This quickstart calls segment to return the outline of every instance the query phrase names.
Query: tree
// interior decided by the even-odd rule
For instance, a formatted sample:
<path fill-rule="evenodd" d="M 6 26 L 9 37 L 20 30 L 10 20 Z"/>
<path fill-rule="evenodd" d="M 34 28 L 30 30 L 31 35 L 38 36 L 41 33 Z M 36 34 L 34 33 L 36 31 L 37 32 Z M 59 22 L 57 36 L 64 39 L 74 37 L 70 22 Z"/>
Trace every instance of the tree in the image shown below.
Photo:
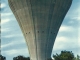
<path fill-rule="evenodd" d="M 76 59 L 79 60 L 80 60 L 80 56 L 78 54 Z"/>
<path fill-rule="evenodd" d="M 76 58 L 75 56 L 73 60 L 80 60 L 80 56 L 78 54 Z"/>
<path fill-rule="evenodd" d="M 5 57 L 1 55 L 0 56 L 0 60 L 6 60 L 6 57 Z"/>
<path fill-rule="evenodd" d="M 56 55 L 53 55 L 53 58 L 56 60 L 73 60 L 74 56 L 75 55 L 71 52 L 73 51 L 61 51 L 61 53 L 59 54 L 56 53 Z"/>
<path fill-rule="evenodd" d="M 29 57 L 25 57 L 20 55 L 18 56 L 13 58 L 13 60 L 30 60 L 30 58 Z"/>

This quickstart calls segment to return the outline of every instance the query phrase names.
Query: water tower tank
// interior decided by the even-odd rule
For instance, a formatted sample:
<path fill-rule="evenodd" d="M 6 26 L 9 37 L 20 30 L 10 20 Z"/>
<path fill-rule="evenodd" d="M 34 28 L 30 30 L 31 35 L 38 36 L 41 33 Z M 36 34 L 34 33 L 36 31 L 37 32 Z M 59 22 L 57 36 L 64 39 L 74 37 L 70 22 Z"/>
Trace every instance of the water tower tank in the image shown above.
<path fill-rule="evenodd" d="M 18 22 L 23 34 L 25 38 L 25 40 L 28 46 L 30 57 L 31 60 L 48 60 L 51 56 L 52 50 L 55 40 L 56 37 L 58 32 L 63 20 L 71 5 L 72 1 L 73 0 L 8 0 L 9 4 L 10 7 L 12 11 L 15 16 L 15 17 Z"/>

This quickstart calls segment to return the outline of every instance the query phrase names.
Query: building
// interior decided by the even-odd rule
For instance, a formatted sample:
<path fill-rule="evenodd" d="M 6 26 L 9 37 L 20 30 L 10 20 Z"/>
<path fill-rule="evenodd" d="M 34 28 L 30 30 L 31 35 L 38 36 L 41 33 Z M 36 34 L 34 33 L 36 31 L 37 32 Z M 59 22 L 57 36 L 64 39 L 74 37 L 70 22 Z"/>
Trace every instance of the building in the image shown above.
<path fill-rule="evenodd" d="M 1 55 L 0 56 L 0 60 L 6 60 L 6 57 L 5 57 Z"/>
<path fill-rule="evenodd" d="M 8 0 L 9 4 L 10 7 L 15 16 L 16 20 L 17 20 L 22 31 L 28 46 L 30 57 L 31 60 L 46 60 L 51 57 L 52 49 L 55 41 L 56 35 L 57 37 L 58 32 L 63 20 L 71 5 L 72 1 L 73 0 Z"/>

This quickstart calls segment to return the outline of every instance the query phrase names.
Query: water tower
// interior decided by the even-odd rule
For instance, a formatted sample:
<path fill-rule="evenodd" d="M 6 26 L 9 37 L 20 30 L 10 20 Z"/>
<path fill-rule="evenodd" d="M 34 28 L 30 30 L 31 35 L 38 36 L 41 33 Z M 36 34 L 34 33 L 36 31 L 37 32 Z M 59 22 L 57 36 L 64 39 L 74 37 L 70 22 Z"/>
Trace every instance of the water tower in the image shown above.
<path fill-rule="evenodd" d="M 73 0 L 8 0 L 9 4 L 10 7 L 12 11 L 15 16 L 15 17 L 18 22 L 24 36 L 27 44 L 28 46 L 30 57 L 31 60 L 46 60 L 51 57 L 52 50 L 55 40 L 56 37 L 58 32 L 63 20 L 71 5 L 72 1 Z"/>

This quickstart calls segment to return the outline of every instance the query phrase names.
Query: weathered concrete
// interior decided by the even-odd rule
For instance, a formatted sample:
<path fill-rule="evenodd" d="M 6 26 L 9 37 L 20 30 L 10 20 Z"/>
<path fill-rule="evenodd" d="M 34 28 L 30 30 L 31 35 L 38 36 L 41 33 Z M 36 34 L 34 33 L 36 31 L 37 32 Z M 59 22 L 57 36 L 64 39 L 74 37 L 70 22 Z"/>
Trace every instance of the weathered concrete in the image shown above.
<path fill-rule="evenodd" d="M 50 58 L 54 42 L 60 27 L 63 20 L 66 14 L 69 9 L 72 2 L 72 0 L 7 0 L 9 1 L 9 5 L 12 10 L 12 11 L 14 14 L 20 26 L 24 36 L 27 43 L 31 59 L 32 60 L 48 60 L 46 59 Z"/>

